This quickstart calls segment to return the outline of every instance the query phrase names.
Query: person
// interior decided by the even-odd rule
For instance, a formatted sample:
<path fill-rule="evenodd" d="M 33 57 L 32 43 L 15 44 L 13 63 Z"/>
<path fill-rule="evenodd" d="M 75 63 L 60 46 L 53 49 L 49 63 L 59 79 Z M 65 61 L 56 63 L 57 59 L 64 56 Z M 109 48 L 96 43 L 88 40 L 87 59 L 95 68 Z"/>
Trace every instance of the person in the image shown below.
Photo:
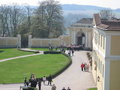
<path fill-rule="evenodd" d="M 74 50 L 72 48 L 72 57 L 74 54 Z"/>
<path fill-rule="evenodd" d="M 68 86 L 67 90 L 71 90 Z"/>
<path fill-rule="evenodd" d="M 52 76 L 50 74 L 48 78 L 47 77 L 48 83 L 48 85 L 51 85 L 52 80 Z"/>
<path fill-rule="evenodd" d="M 44 75 L 42 79 L 44 84 L 45 86 L 46 77 Z"/>
<path fill-rule="evenodd" d="M 62 90 L 66 90 L 64 86 Z"/>
<path fill-rule="evenodd" d="M 89 73 L 89 64 L 88 65 L 87 63 L 86 68 Z"/>
<path fill-rule="evenodd" d="M 84 71 L 87 71 L 87 65 L 88 64 L 84 63 Z"/>
<path fill-rule="evenodd" d="M 71 55 L 71 51 L 69 49 L 68 53 L 69 57 Z"/>
<path fill-rule="evenodd" d="M 54 83 L 51 89 L 52 90 L 56 90 L 56 87 Z"/>
<path fill-rule="evenodd" d="M 25 77 L 24 84 L 24 86 L 29 86 L 29 81 L 27 81 L 27 77 Z"/>
<path fill-rule="evenodd" d="M 82 62 L 81 66 L 81 70 L 84 71 L 84 68 L 85 66 Z"/>
<path fill-rule="evenodd" d="M 29 80 L 31 88 L 32 87 L 36 87 L 37 84 L 37 80 L 34 74 L 31 74 L 31 78 Z"/>
<path fill-rule="evenodd" d="M 42 78 L 38 78 L 38 86 L 39 90 L 41 90 L 41 84 Z"/>

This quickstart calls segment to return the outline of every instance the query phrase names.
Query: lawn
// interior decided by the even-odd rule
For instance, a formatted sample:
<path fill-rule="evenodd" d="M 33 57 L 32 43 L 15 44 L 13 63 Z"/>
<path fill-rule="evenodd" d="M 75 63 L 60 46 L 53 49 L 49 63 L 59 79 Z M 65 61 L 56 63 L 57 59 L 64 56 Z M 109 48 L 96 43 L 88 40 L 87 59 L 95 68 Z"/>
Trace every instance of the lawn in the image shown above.
<path fill-rule="evenodd" d="M 10 61 L 0 62 L 0 83 L 20 83 L 24 81 L 24 77 L 30 78 L 30 76 L 33 72 L 39 79 L 39 77 L 43 77 L 44 75 L 47 76 L 51 74 L 53 74 L 60 70 L 67 64 L 68 64 L 69 61 L 67 57 L 61 54 L 45 54 L 47 55 L 42 55 L 32 56 L 24 58 L 12 60 Z"/>
<path fill-rule="evenodd" d="M 13 49 L 0 49 L 0 59 L 10 58 L 13 57 L 20 56 L 24 55 L 33 54 L 33 52 L 27 52 L 21 51 L 17 49 L 13 48 L 15 49 L 11 48 Z"/>
<path fill-rule="evenodd" d="M 90 90 L 97 90 L 97 88 L 89 88 L 91 89 L 87 89 Z"/>

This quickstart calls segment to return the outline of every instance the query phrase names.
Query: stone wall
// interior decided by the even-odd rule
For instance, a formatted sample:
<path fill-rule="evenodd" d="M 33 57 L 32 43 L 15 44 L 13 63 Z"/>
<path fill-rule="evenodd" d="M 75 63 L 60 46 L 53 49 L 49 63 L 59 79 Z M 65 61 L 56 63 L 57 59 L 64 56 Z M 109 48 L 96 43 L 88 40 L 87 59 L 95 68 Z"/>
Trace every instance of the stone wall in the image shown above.
<path fill-rule="evenodd" d="M 0 37 L 0 48 L 14 48 L 21 47 L 21 36 L 19 35 L 16 37 Z"/>
<path fill-rule="evenodd" d="M 66 46 L 71 44 L 71 39 L 69 35 L 61 35 L 60 37 L 56 38 L 49 38 L 51 39 L 47 38 L 42 39 L 44 38 L 32 38 L 31 34 L 30 36 L 29 34 L 29 39 L 28 46 L 29 48 L 34 47 L 49 47 L 49 45 L 52 45 L 54 47 L 60 47 L 62 45 Z"/>

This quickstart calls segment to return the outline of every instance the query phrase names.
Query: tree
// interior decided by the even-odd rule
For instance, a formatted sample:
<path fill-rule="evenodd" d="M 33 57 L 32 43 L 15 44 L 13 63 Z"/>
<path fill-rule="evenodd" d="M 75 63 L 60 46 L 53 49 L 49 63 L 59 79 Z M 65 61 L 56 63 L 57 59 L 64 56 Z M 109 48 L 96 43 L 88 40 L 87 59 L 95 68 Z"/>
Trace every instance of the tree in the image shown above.
<path fill-rule="evenodd" d="M 101 10 L 100 13 L 101 18 L 104 19 L 108 20 L 114 18 L 115 16 L 112 11 L 113 10 L 107 10 L 109 9 L 105 10 Z"/>
<path fill-rule="evenodd" d="M 21 8 L 17 5 L 7 6 L 9 5 L 2 5 L 0 8 L 0 30 L 3 37 L 6 36 L 16 36 L 18 33 L 17 28 L 18 30 L 18 25 L 22 23 L 24 21 L 24 17 L 23 19 L 24 15 Z"/>
<path fill-rule="evenodd" d="M 10 11 L 9 6 L 3 5 L 0 7 L 0 28 L 3 38 L 5 36 L 9 36 L 10 35 L 9 24 L 9 9 Z"/>
<path fill-rule="evenodd" d="M 35 13 L 35 18 L 34 18 L 37 23 L 36 23 L 37 25 L 31 27 L 35 27 L 36 29 L 37 30 L 34 30 L 34 32 L 33 37 L 34 35 L 34 34 L 38 34 L 38 32 L 42 32 L 43 33 L 41 34 L 46 33 L 44 34 L 46 38 L 47 37 L 57 37 L 62 34 L 62 31 L 64 27 L 63 23 L 62 10 L 62 9 L 58 1 L 50 0 L 45 0 L 47 1 L 40 2 L 40 6 L 38 8 Z"/>

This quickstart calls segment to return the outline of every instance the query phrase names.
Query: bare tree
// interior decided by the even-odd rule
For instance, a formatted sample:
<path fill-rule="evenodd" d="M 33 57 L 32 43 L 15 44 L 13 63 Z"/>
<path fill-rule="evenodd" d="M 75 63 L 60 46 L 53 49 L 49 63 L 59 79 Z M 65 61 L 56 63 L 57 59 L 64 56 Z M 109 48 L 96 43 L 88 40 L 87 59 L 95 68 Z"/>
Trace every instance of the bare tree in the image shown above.
<path fill-rule="evenodd" d="M 37 22 L 41 23 L 42 26 L 40 28 L 43 30 L 47 29 L 46 30 L 48 35 L 46 36 L 51 37 L 52 37 L 54 33 L 55 36 L 55 33 L 58 35 L 56 36 L 59 36 L 62 32 L 62 26 L 63 27 L 64 27 L 63 23 L 62 10 L 62 9 L 58 1 L 50 0 L 46 0 L 42 2 L 40 2 L 40 5 L 36 11 L 36 13 L 35 14 L 39 21 Z M 57 33 L 56 32 L 61 32 L 61 33 Z"/>
<path fill-rule="evenodd" d="M 114 16 L 115 18 L 115 14 L 113 14 L 112 10 L 101 10 L 100 13 L 101 18 L 104 19 L 108 20 L 113 18 Z"/>
<path fill-rule="evenodd" d="M 9 22 L 9 13 L 10 9 L 9 6 L 3 5 L 0 7 L 0 23 L 2 35 L 3 37 L 6 36 L 10 36 Z"/>

